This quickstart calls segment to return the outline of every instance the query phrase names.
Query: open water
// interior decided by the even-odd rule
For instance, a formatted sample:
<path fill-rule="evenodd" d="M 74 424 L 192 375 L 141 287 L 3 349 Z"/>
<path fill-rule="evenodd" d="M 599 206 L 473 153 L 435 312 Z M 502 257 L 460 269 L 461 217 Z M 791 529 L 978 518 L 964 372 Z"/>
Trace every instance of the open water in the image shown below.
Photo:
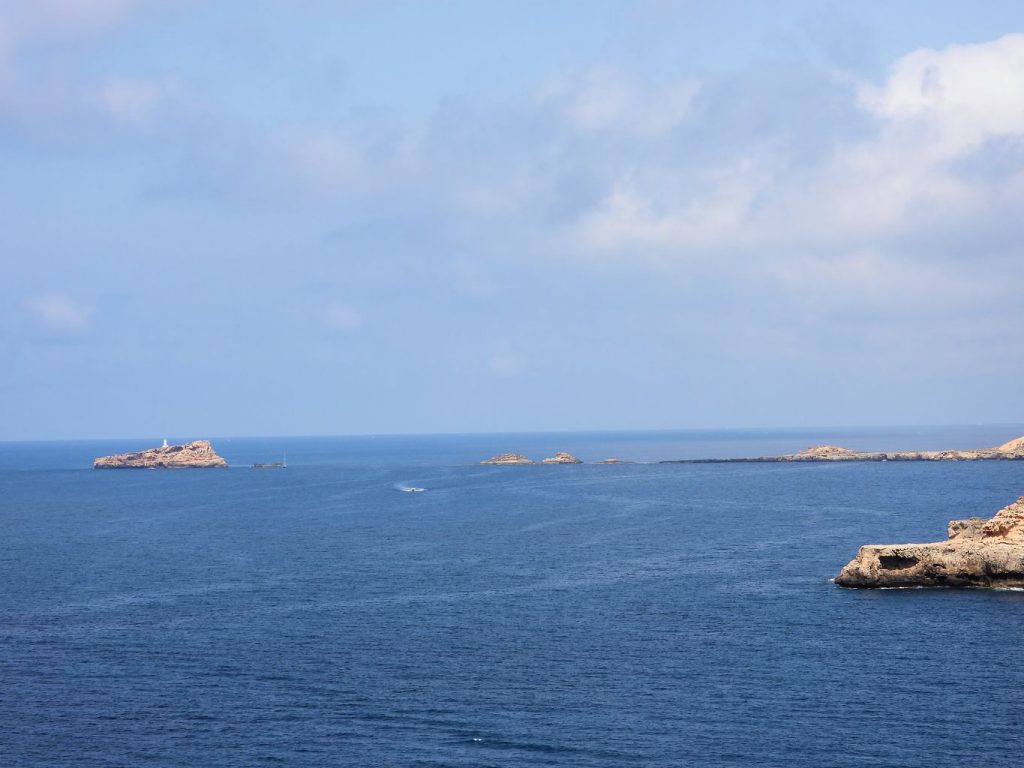
<path fill-rule="evenodd" d="M 537 458 L 567 449 L 590 461 L 612 456 L 640 460 L 779 453 L 826 441 L 858 448 L 938 448 L 994 445 L 1024 432 L 1022 427 L 840 432 L 725 432 L 214 440 L 233 469 L 198 471 L 92 471 L 93 456 L 158 444 L 159 438 L 140 441 L 0 444 L 0 766 L 642 766 L 1019 766 L 1022 752 L 1024 592 L 842 591 L 829 581 L 862 543 L 937 540 L 951 518 L 990 514 L 1024 493 L 1024 462 L 485 467 L 473 462 L 504 450 L 520 450 Z M 285 470 L 250 470 L 249 462 L 277 460 L 287 450 Z"/>

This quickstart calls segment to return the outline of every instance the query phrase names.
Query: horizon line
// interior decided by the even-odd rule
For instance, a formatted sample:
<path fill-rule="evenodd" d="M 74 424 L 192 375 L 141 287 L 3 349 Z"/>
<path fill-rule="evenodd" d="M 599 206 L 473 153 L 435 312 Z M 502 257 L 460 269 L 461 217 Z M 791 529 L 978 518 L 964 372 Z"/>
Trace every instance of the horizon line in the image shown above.
<path fill-rule="evenodd" d="M 655 434 L 685 433 L 746 432 L 809 432 L 896 429 L 977 428 L 1024 427 L 1024 422 L 980 422 L 973 423 L 891 424 L 856 425 L 773 426 L 744 426 L 586 429 L 520 430 L 430 432 L 325 433 L 307 434 L 267 434 L 192 436 L 186 442 L 202 439 L 212 440 L 291 439 L 438 437 L 461 437 L 499 435 L 545 435 L 646 433 Z M 0 444 L 99 442 L 155 440 L 172 439 L 163 437 L 155 438 L 151 435 L 137 436 L 53 438 L 0 438 Z"/>

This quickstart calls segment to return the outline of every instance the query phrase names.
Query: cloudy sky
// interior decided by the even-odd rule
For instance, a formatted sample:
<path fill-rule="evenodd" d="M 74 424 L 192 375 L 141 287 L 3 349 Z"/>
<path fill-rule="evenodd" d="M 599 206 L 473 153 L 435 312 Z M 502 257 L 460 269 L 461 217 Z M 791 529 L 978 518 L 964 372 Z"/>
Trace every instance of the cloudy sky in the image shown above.
<path fill-rule="evenodd" d="M 1024 422 L 1024 6 L 1017 2 L 734 2 L 726 1 L 446 2 L 103 0 L 0 0 L 0 439 L 186 435 L 194 436 Z"/>

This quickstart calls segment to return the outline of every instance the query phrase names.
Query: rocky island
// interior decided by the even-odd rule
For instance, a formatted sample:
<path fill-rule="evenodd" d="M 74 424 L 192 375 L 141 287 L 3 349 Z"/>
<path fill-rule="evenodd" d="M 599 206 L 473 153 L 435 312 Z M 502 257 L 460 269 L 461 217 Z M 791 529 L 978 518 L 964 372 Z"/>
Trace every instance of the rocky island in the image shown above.
<path fill-rule="evenodd" d="M 783 462 L 902 461 L 972 461 L 995 460 L 1024 460 L 1024 437 L 1020 437 L 993 448 L 933 451 L 857 451 L 838 446 L 830 445 L 815 446 L 794 454 L 746 458 L 695 459 L 664 461 L 660 463 L 732 463 L 755 462 Z"/>
<path fill-rule="evenodd" d="M 542 460 L 542 464 L 582 464 L 582 461 L 570 453 L 566 452 L 557 452 L 554 457 L 546 458 Z"/>
<path fill-rule="evenodd" d="M 209 440 L 200 440 L 181 445 L 167 445 L 166 440 L 162 447 L 154 448 L 139 452 L 124 453 L 97 458 L 94 462 L 95 469 L 123 468 L 223 468 L 228 466 L 226 461 L 215 452 Z"/>
<path fill-rule="evenodd" d="M 485 465 L 530 465 L 538 463 L 519 453 L 509 452 L 479 462 Z M 542 459 L 541 464 L 582 464 L 582 461 L 570 453 L 566 452 L 557 452 L 555 456 Z"/>
<path fill-rule="evenodd" d="M 535 462 L 520 453 L 508 452 L 480 462 L 485 465 L 505 465 L 528 464 L 534 464 Z"/>
<path fill-rule="evenodd" d="M 947 541 L 921 544 L 877 545 L 862 545 L 854 560 L 845 566 L 834 581 L 838 586 L 850 588 L 913 587 L 1024 587 L 1024 496 L 998 512 L 990 519 L 975 517 L 949 522 Z"/>

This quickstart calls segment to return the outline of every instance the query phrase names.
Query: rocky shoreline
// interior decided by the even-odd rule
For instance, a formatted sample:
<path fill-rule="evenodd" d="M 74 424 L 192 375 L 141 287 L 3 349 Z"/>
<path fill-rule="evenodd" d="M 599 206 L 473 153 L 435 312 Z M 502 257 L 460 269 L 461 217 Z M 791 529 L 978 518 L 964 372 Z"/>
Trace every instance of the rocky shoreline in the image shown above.
<path fill-rule="evenodd" d="M 1024 437 L 1020 437 L 993 448 L 958 450 L 928 451 L 857 451 L 834 445 L 815 446 L 794 454 L 744 458 L 720 458 L 667 460 L 658 463 L 706 464 L 711 463 L 841 462 L 922 461 L 963 461 L 1024 460 Z"/>
<path fill-rule="evenodd" d="M 227 468 L 227 462 L 215 452 L 209 440 L 199 440 L 181 445 L 167 445 L 143 451 L 118 454 L 97 458 L 93 465 L 95 469 L 115 469 L 196 468 Z"/>
<path fill-rule="evenodd" d="M 726 458 L 673 459 L 656 462 L 662 464 L 780 463 L 924 461 L 1005 461 L 1024 460 L 1024 435 L 996 447 L 976 449 L 929 451 L 859 451 L 835 445 L 821 445 L 811 447 L 797 453 L 772 456 Z M 521 453 L 507 452 L 479 462 L 485 465 L 530 465 L 539 463 Z M 583 462 L 568 452 L 559 452 L 553 457 L 541 459 L 540 464 L 578 464 Z M 595 464 L 629 464 L 633 461 L 615 458 L 608 458 Z"/>
<path fill-rule="evenodd" d="M 1002 509 L 990 519 L 975 517 L 949 522 L 947 541 L 919 544 L 879 545 L 863 545 L 853 560 L 845 566 L 835 580 L 836 585 L 848 588 L 947 587 L 1024 588 L 1024 495 L 1015 502 Z"/>

